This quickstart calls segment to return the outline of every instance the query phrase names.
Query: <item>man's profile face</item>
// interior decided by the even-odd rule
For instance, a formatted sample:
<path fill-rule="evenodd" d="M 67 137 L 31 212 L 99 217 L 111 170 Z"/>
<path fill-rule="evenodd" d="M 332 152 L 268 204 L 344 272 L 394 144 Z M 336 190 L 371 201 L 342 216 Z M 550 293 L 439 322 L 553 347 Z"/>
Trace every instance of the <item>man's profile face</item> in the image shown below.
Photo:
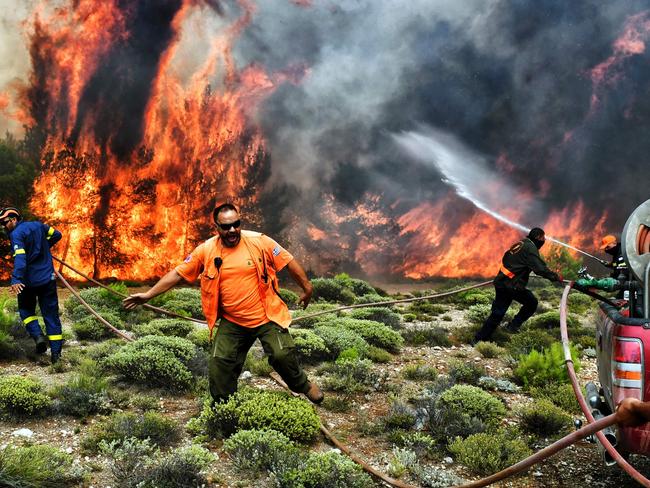
<path fill-rule="evenodd" d="M 606 246 L 605 251 L 609 251 L 612 250 L 617 246 L 617 242 L 612 242 L 614 243 L 610 243 Z"/>
<path fill-rule="evenodd" d="M 233 210 L 222 210 L 217 217 L 217 230 L 223 242 L 224 246 L 233 248 L 239 244 L 241 235 L 241 226 L 239 213 Z"/>
<path fill-rule="evenodd" d="M 14 217 L 9 217 L 0 223 L 6 230 L 8 232 L 10 232 L 16 227 L 17 223 L 17 219 Z"/>

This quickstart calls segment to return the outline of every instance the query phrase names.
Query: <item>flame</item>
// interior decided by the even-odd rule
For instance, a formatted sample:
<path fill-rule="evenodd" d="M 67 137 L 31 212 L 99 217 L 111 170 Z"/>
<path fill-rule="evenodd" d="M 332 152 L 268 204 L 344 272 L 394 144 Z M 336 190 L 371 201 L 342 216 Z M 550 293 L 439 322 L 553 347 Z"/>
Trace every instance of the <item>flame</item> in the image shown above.
<path fill-rule="evenodd" d="M 37 180 L 31 206 L 36 214 L 44 215 L 66 235 L 59 249 L 73 266 L 92 266 L 95 277 L 111 276 L 126 279 L 147 279 L 164 273 L 211 231 L 193 220 L 203 222 L 216 198 L 232 197 L 241 206 L 254 206 L 258 198 L 252 189 L 259 173 L 264 173 L 266 142 L 253 120 L 257 108 L 280 83 L 298 81 L 307 71 L 294 66 L 285 72 L 269 73 L 254 64 L 237 69 L 231 54 L 232 43 L 250 21 L 254 9 L 251 3 L 241 0 L 242 16 L 213 35 L 207 25 L 202 29 L 210 48 L 188 77 L 188 61 L 184 57 L 194 40 L 195 26 L 206 16 L 197 1 L 175 2 L 166 2 L 171 21 L 168 31 L 160 35 L 169 43 L 161 51 L 151 84 L 142 91 L 150 96 L 143 105 L 140 121 L 135 120 L 135 134 L 112 132 L 109 103 L 120 104 L 122 100 L 111 100 L 111 90 L 98 95 L 93 89 L 103 65 L 114 61 L 110 54 L 117 48 L 129 52 L 135 12 L 112 1 L 81 0 L 47 14 L 40 12 L 34 18 L 31 41 L 35 69 L 25 99 L 46 98 L 47 113 L 43 114 L 31 106 L 34 122 L 46 127 L 48 135 L 43 152 L 43 175 Z M 117 72 L 116 84 L 130 82 L 130 72 Z M 123 149 L 125 135 L 130 147 Z"/>
<path fill-rule="evenodd" d="M 589 74 L 593 85 L 590 107 L 590 115 L 594 113 L 599 105 L 606 87 L 615 85 L 623 78 L 622 65 L 628 57 L 645 53 L 646 43 L 650 34 L 650 11 L 645 11 L 627 18 L 623 32 L 614 42 L 612 48 L 613 54 L 590 70 Z"/>
<path fill-rule="evenodd" d="M 453 195 L 449 195 L 436 203 L 425 202 L 403 215 L 399 220 L 402 235 L 408 238 L 404 254 L 404 263 L 401 270 L 405 276 L 416 279 L 438 276 L 454 278 L 467 277 L 490 277 L 496 275 L 503 254 L 510 245 L 522 237 L 522 233 L 475 209 L 469 209 L 470 217 L 458 219 L 455 213 L 466 204 Z M 542 225 L 547 235 L 552 236 L 578 248 L 594 250 L 605 232 L 606 212 L 586 231 L 587 223 L 594 222 L 594 216 L 589 213 L 581 201 L 574 206 L 552 212 Z M 551 243 L 542 251 L 548 252 Z M 509 218 L 518 219 L 513 213 Z M 463 223 L 457 226 L 459 220 Z"/>

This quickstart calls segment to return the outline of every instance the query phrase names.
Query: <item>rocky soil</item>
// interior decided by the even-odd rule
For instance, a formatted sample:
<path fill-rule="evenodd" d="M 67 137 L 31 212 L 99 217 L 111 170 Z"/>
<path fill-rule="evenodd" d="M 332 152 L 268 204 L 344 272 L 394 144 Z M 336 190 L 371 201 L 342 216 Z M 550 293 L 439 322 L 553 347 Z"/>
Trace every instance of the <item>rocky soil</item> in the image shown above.
<path fill-rule="evenodd" d="M 605 467 L 597 445 L 582 441 L 548 460 L 534 467 L 524 474 L 496 485 L 506 487 L 631 487 L 639 485 L 617 467 Z M 54 445 L 71 454 L 77 462 L 92 471 L 87 487 L 111 487 L 109 461 L 101 455 L 90 456 L 83 452 L 80 446 L 82 438 L 99 417 L 82 420 L 66 417 L 56 416 L 51 418 L 20 421 L 0 421 L 0 447 L 30 443 Z M 385 472 L 392 455 L 392 445 L 380 436 L 362 434 L 359 427 L 362 422 L 375 422 L 388 412 L 390 404 L 386 391 L 357 396 L 350 413 L 334 413 L 318 407 L 318 413 L 331 432 L 374 467 Z M 507 377 L 511 370 L 501 359 L 485 359 L 468 345 L 446 347 L 407 347 L 389 363 L 377 365 L 389 378 L 389 382 L 398 386 L 402 396 L 417 392 L 421 385 L 403 378 L 402 370 L 409 365 L 421 362 L 436 366 L 443 374 L 451 357 L 481 363 L 493 377 Z M 141 390 L 135 387 L 122 385 L 128 394 L 145 393 L 159 397 L 160 412 L 184 424 L 200 410 L 197 400 L 192 394 L 177 396 L 161 390 Z M 214 487 L 261 487 L 270 484 L 264 479 L 249 479 L 233 470 L 226 455 L 221 451 L 219 442 L 214 442 L 208 447 L 219 456 L 211 475 Z M 70 369 L 57 374 L 45 360 L 27 359 L 1 365 L 3 374 L 29 375 L 39 378 L 49 385 L 62 384 L 74 372 Z M 584 358 L 579 376 L 583 385 L 588 381 L 597 381 L 595 358 Z M 475 479 L 449 457 L 432 464 L 438 468 L 451 471 L 468 480 Z M 498 393 L 510 408 L 532 401 L 530 397 L 520 393 Z M 260 388 L 280 389 L 273 380 L 244 373 L 244 380 Z M 462 311 L 450 310 L 451 321 L 437 321 L 436 326 L 451 328 L 466 324 Z M 630 461 L 640 472 L 650 475 L 650 459 L 632 455 Z M 322 439 L 313 448 L 317 450 L 327 450 L 332 448 Z M 65 345 L 68 352 L 83 345 L 75 341 L 70 341 Z M 550 440 L 533 447 L 541 450 Z M 308 368 L 310 376 L 315 377 L 315 368 Z M 184 443 L 190 443 L 189 435 L 185 434 Z M 401 481 L 412 482 L 406 474 Z"/>

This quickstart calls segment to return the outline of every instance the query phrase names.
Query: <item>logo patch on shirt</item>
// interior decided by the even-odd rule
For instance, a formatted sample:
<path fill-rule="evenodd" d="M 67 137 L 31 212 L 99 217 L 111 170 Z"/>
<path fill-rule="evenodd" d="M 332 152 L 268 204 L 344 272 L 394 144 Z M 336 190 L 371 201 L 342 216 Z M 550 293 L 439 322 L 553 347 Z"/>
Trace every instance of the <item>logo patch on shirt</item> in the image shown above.
<path fill-rule="evenodd" d="M 192 257 L 193 256 L 189 255 L 185 258 L 184 262 L 187 263 L 189 263 L 191 261 Z"/>
<path fill-rule="evenodd" d="M 15 246 L 14 244 L 14 248 L 15 250 L 19 248 L 20 247 L 16 244 Z"/>
<path fill-rule="evenodd" d="M 280 246 L 275 246 L 272 252 L 272 253 L 274 256 L 278 256 L 280 254 L 281 250 Z"/>

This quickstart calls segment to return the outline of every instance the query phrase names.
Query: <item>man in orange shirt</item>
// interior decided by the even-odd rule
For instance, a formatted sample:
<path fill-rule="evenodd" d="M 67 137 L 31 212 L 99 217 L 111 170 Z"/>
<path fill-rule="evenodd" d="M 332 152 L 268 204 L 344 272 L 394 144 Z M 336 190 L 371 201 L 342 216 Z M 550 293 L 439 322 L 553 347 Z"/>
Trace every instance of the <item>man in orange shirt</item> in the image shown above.
<path fill-rule="evenodd" d="M 124 306 L 129 309 L 146 302 L 185 280 L 191 283 L 200 277 L 202 306 L 213 339 L 209 368 L 210 392 L 215 402 L 223 401 L 236 391 L 238 379 L 250 347 L 259 338 L 269 359 L 269 363 L 280 375 L 293 392 L 304 393 L 314 404 L 323 401 L 323 394 L 317 385 L 309 382 L 296 357 L 294 343 L 288 331 L 291 319 L 288 309 L 278 294 L 277 273 L 286 266 L 292 278 L 304 290 L 300 300 L 305 308 L 311 299 L 312 286 L 302 267 L 292 255 L 272 239 L 260 233 L 242 230 L 239 212 L 233 204 L 225 203 L 214 209 L 213 216 L 219 233 L 198 246 L 181 264 L 161 278 L 151 289 L 144 293 L 133 294 L 124 300 Z M 221 318 L 217 331 L 213 331 L 216 321 Z"/>

